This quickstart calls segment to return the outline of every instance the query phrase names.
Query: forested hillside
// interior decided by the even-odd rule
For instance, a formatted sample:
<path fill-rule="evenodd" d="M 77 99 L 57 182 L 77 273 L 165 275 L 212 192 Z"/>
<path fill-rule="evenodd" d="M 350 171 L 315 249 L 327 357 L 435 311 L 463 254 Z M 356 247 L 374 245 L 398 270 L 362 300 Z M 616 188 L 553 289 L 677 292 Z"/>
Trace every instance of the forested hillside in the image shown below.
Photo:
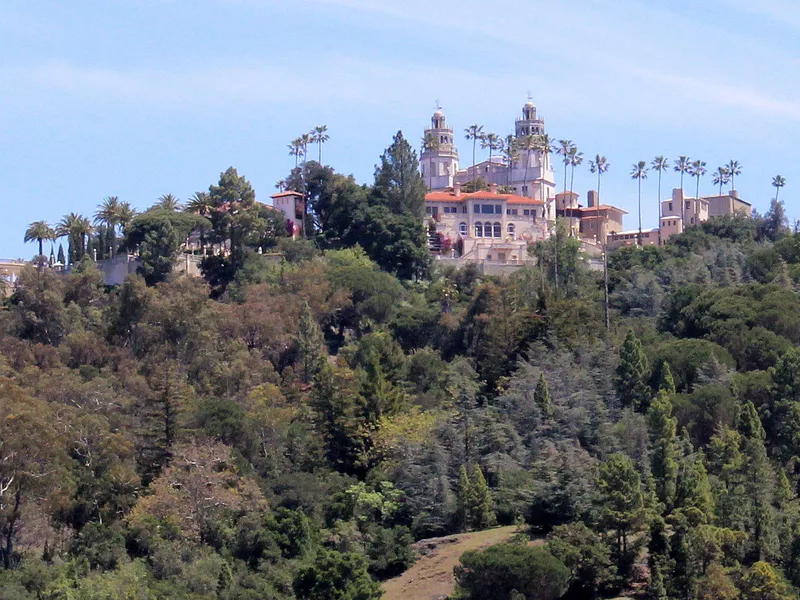
<path fill-rule="evenodd" d="M 249 184 L 231 169 L 211 189 L 204 236 L 233 240 L 232 254 L 204 261 L 205 279 L 169 275 L 162 258 L 172 254 L 185 215 L 163 206 L 134 218 L 124 244 L 142 243 L 153 259 L 121 286 L 109 289 L 87 255 L 68 276 L 29 266 L 0 314 L 0 599 L 253 599 L 366 600 L 380 597 L 379 581 L 400 574 L 414 562 L 413 541 L 514 523 L 548 540 L 542 548 L 515 543 L 465 555 L 456 573 L 461 598 L 610 598 L 636 585 L 649 599 L 794 599 L 800 586 L 800 294 L 800 235 L 787 230 L 779 202 L 762 218 L 715 218 L 657 247 L 621 249 L 609 257 L 610 329 L 605 327 L 603 276 L 585 267 L 577 242 L 564 234 L 532 248 L 540 263 L 503 278 L 483 277 L 476 268 L 438 269 L 427 258 L 418 214 L 425 185 L 401 157 L 405 143 L 399 135 L 377 169 L 375 186 L 363 186 L 318 164 L 291 174 L 312 199 L 308 240 L 290 240 L 252 200 Z"/>

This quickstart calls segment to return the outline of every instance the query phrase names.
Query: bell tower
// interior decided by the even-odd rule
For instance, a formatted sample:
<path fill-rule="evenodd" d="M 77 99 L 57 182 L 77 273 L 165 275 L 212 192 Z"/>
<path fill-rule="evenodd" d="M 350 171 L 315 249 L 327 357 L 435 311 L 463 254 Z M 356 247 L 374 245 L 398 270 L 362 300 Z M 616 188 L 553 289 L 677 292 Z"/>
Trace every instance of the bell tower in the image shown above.
<path fill-rule="evenodd" d="M 430 190 L 442 190 L 453 186 L 455 174 L 458 170 L 458 153 L 454 143 L 454 135 L 453 128 L 448 126 L 443 112 L 437 101 L 437 107 L 431 119 L 431 126 L 424 131 L 422 151 L 420 157 L 420 168 L 423 178 Z"/>
<path fill-rule="evenodd" d="M 521 151 L 519 160 L 515 162 L 512 172 L 512 184 L 520 195 L 544 201 L 546 207 L 546 214 L 552 214 L 553 205 L 555 194 L 555 178 L 549 154 L 541 151 L 539 147 L 528 147 L 531 149 Z M 522 108 L 522 118 L 517 118 L 515 122 L 515 134 L 518 140 L 532 136 L 535 138 L 546 134 L 544 120 L 539 116 L 536 108 L 529 93 L 528 100 Z"/>

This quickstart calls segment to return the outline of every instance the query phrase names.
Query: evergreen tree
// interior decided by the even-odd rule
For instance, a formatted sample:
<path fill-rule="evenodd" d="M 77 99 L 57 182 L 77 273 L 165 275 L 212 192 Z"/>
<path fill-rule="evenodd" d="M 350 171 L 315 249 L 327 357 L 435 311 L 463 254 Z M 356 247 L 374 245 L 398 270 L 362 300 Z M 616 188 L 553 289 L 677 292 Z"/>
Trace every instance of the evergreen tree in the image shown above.
<path fill-rule="evenodd" d="M 765 424 L 771 435 L 774 452 L 785 461 L 794 456 L 800 455 L 800 415 L 798 411 L 800 399 L 800 350 L 791 347 L 784 355 L 779 358 L 775 367 L 771 370 L 773 381 L 770 402 L 764 414 Z"/>
<path fill-rule="evenodd" d="M 668 600 L 667 589 L 664 580 L 664 576 L 662 572 L 663 568 L 659 563 L 655 563 L 650 570 L 650 578 L 648 582 L 646 594 L 647 600 Z"/>
<path fill-rule="evenodd" d="M 534 392 L 534 401 L 541 411 L 542 414 L 545 419 L 551 419 L 553 415 L 552 401 L 550 396 L 549 387 L 543 373 L 541 373 Z"/>
<path fill-rule="evenodd" d="M 741 451 L 741 437 L 739 433 L 724 426 L 711 440 L 707 449 L 707 463 L 712 489 L 714 493 L 717 522 L 722 527 L 738 530 L 744 530 L 746 519 L 747 497 L 745 489 L 743 471 L 745 467 L 745 460 Z"/>
<path fill-rule="evenodd" d="M 479 530 L 485 529 L 495 524 L 495 516 L 492 496 L 482 471 L 479 465 L 475 464 L 472 469 L 470 481 L 471 492 L 470 496 L 472 503 L 469 509 L 469 519 L 471 524 L 474 529 Z"/>
<path fill-rule="evenodd" d="M 313 315 L 307 302 L 302 302 L 297 332 L 298 364 L 298 370 L 303 383 L 310 383 L 326 364 L 327 356 L 323 334 Z"/>
<path fill-rule="evenodd" d="M 690 444 L 687 449 L 679 459 L 677 473 L 675 509 L 680 510 L 687 519 L 695 524 L 712 522 L 714 518 L 714 499 L 706 468 L 701 456 L 692 454 Z"/>
<path fill-rule="evenodd" d="M 419 171 L 419 163 L 416 153 L 399 130 L 393 140 L 392 144 L 385 150 L 380 159 L 382 163 L 376 168 L 373 194 L 394 213 L 409 215 L 419 220 L 424 218 L 424 206 L 426 187 L 424 180 Z"/>
<path fill-rule="evenodd" d="M 648 362 L 640 341 L 631 329 L 627 335 L 620 352 L 620 361 L 616 371 L 616 378 L 615 383 L 619 399 L 623 407 L 630 407 L 640 411 L 646 410 L 651 398 L 652 392 L 647 382 L 650 374 Z"/>
<path fill-rule="evenodd" d="M 473 489 L 466 466 L 462 465 L 459 471 L 459 481 L 456 496 L 456 520 L 460 531 L 465 531 L 469 526 L 470 509 L 474 504 L 474 498 Z"/>
<path fill-rule="evenodd" d="M 677 420 L 672 417 L 672 404 L 666 392 L 661 390 L 654 400 L 648 412 L 648 420 L 651 442 L 653 450 L 651 456 L 652 474 L 655 479 L 657 497 L 668 511 L 673 507 L 677 491 L 678 453 L 676 442 L 676 430 Z"/>
<path fill-rule="evenodd" d="M 63 247 L 63 244 L 59 243 L 59 245 L 57 255 L 57 263 L 64 265 L 66 264 L 66 259 Z"/>
<path fill-rule="evenodd" d="M 754 564 L 743 577 L 741 582 L 742 600 L 790 600 L 796 597 L 778 572 L 767 562 L 759 561 Z"/>
<path fill-rule="evenodd" d="M 642 488 L 640 476 L 630 458 L 620 453 L 612 455 L 601 464 L 598 482 L 601 503 L 600 524 L 603 528 L 613 530 L 616 538 L 615 551 L 618 567 L 621 573 L 626 573 L 633 561 L 631 537 L 640 531 L 645 524 L 648 514 L 645 495 Z"/>
<path fill-rule="evenodd" d="M 663 391 L 670 395 L 675 394 L 676 392 L 676 388 L 671 368 L 668 362 L 666 360 L 661 362 L 659 369 L 658 388 L 659 391 Z"/>
<path fill-rule="evenodd" d="M 778 544 L 773 503 L 775 484 L 775 476 L 767 457 L 766 449 L 764 444 L 765 432 L 755 407 L 749 400 L 744 406 L 737 420 L 737 430 L 741 437 L 741 452 L 744 457 L 743 474 L 744 486 L 749 500 L 748 511 L 748 521 L 746 530 L 749 535 L 748 542 L 748 555 L 755 560 L 773 560 L 778 554 Z"/>
<path fill-rule="evenodd" d="M 695 590 L 694 598 L 697 600 L 737 600 L 739 597 L 739 593 L 730 577 L 721 565 L 714 563 L 706 570 L 706 574 L 698 580 Z"/>

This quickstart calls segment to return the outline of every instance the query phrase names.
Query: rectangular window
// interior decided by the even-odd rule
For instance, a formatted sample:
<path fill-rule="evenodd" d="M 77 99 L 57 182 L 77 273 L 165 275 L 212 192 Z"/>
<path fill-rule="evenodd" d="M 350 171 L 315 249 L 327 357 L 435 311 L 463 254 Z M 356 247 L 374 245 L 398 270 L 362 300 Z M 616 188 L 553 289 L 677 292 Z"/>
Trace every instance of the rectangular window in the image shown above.
<path fill-rule="evenodd" d="M 467 206 L 465 205 L 461 207 L 461 212 L 463 213 L 467 213 Z"/>
<path fill-rule="evenodd" d="M 514 215 L 514 216 L 518 215 L 518 209 L 507 209 L 507 215 Z"/>
<path fill-rule="evenodd" d="M 430 206 L 429 206 L 424 210 L 426 210 L 426 214 L 430 215 L 432 212 L 432 210 Z"/>
<path fill-rule="evenodd" d="M 476 214 L 480 214 L 481 212 L 481 205 L 475 204 L 473 206 L 473 212 Z"/>
<path fill-rule="evenodd" d="M 526 216 L 530 216 L 531 212 L 529 209 L 524 209 L 523 211 L 523 215 Z"/>
<path fill-rule="evenodd" d="M 686 201 L 685 203 L 685 207 L 687 210 L 690 209 L 691 204 L 690 201 Z"/>
<path fill-rule="evenodd" d="M 669 206 L 668 210 L 671 211 L 673 210 L 673 203 L 671 202 L 669 202 Z"/>
<path fill-rule="evenodd" d="M 479 211 L 483 214 L 494 214 L 494 206 L 492 205 L 481 205 L 481 211 Z"/>
<path fill-rule="evenodd" d="M 495 214 L 502 214 L 502 206 L 500 205 L 496 205 L 495 208 Z"/>

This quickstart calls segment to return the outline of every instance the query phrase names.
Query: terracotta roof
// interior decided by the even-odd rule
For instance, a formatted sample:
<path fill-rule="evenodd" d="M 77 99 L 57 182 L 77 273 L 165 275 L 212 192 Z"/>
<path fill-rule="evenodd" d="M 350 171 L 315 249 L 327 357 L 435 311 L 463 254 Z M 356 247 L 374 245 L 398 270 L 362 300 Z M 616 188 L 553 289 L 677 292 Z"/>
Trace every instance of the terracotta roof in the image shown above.
<path fill-rule="evenodd" d="M 611 205 L 601 205 L 603 204 L 591 207 L 580 207 L 579 210 L 586 212 L 594 211 L 599 210 L 612 210 L 617 211 L 624 214 L 628 214 L 628 212 L 618 207 Z"/>
<path fill-rule="evenodd" d="M 302 197 L 303 195 L 304 194 L 294 191 L 283 191 L 285 192 L 280 192 L 271 196 L 271 198 L 279 198 L 289 196 L 295 196 Z"/>
<path fill-rule="evenodd" d="M 457 196 L 452 192 L 431 192 L 425 195 L 425 202 L 440 202 L 459 203 L 469 199 L 490 201 L 495 200 L 504 200 L 509 204 L 542 205 L 543 201 L 511 194 L 493 193 L 486 190 L 470 193 L 463 192 Z"/>

